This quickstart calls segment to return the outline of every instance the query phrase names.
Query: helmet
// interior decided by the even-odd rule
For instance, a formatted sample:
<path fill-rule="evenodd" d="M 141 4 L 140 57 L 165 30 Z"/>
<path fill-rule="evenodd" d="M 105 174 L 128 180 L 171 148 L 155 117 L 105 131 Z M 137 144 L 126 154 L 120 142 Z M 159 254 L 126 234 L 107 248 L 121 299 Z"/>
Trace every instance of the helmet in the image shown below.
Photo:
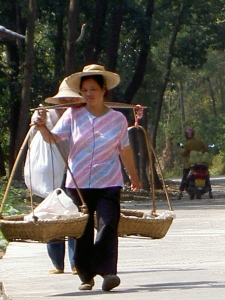
<path fill-rule="evenodd" d="M 193 129 L 192 128 L 189 128 L 185 129 L 185 130 L 184 134 L 185 132 L 185 137 L 188 139 L 192 138 L 194 135 L 195 134 Z"/>

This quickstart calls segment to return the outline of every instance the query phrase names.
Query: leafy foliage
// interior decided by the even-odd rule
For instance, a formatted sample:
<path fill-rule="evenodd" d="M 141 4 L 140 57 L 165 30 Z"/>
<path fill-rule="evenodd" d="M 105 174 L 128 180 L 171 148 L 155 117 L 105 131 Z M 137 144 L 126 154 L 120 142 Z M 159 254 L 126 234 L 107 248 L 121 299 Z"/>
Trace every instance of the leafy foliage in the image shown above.
<path fill-rule="evenodd" d="M 225 46 L 224 34 L 225 6 L 222 0 L 205 1 L 189 0 L 183 1 L 179 0 L 159 1 L 155 3 L 153 12 L 151 36 L 149 40 L 150 46 L 146 67 L 145 76 L 140 87 L 131 101 L 148 106 L 148 129 L 150 134 L 154 130 L 155 122 L 154 116 L 158 106 L 158 99 L 167 68 L 168 55 L 174 55 L 168 85 L 164 95 L 159 127 L 157 137 L 157 149 L 159 156 L 163 152 L 167 137 L 175 142 L 183 139 L 183 130 L 187 125 L 195 128 L 196 134 L 202 137 L 206 143 L 215 143 L 220 150 L 221 156 L 225 156 L 225 152 L 223 148 L 224 132 L 225 94 L 224 86 L 225 60 L 224 50 Z M 35 107 L 47 97 L 56 93 L 58 86 L 64 75 L 64 66 L 68 25 L 68 12 L 69 2 L 57 0 L 53 2 L 40 0 L 38 4 L 34 48 L 34 65 L 31 94 L 29 108 Z M 146 24 L 149 20 L 145 13 L 148 2 L 147 0 L 136 0 L 134 1 L 123 1 L 123 19 L 119 39 L 119 45 L 116 69 L 121 76 L 121 83 L 116 92 L 116 98 L 123 102 L 123 96 L 133 77 L 140 55 L 142 42 L 149 38 Z M 9 130 L 9 119 L 11 102 L 19 103 L 24 63 L 24 47 L 19 48 L 20 60 L 20 69 L 17 77 L 18 81 L 9 81 L 12 76 L 12 70 L 8 64 L 6 44 L 0 43 L 0 89 L 1 93 L 0 104 L 0 141 L 8 161 L 10 137 Z M 87 60 L 86 54 L 90 41 L 90 35 L 95 17 L 97 1 L 80 1 L 78 29 L 86 23 L 85 33 L 81 43 L 77 44 L 76 52 L 77 70 L 81 69 Z M 113 13 L 119 2 L 114 0 L 108 0 L 104 20 L 98 35 L 98 42 L 93 49 L 98 52 L 98 63 L 105 64 Z M 11 8 L 7 3 L 3 3 L 0 14 L 2 18 L 3 25 L 13 30 L 19 29 L 22 33 L 26 31 L 28 12 L 27 1 L 20 1 L 17 8 L 20 19 L 20 27 L 17 28 L 15 17 L 11 18 Z M 177 20 L 177 14 L 183 7 L 181 22 L 173 51 L 169 54 L 170 43 Z M 16 85 L 15 94 L 11 95 L 9 87 Z M 184 100 L 181 104 L 181 94 Z M 212 85 L 210 90 L 209 81 Z"/>

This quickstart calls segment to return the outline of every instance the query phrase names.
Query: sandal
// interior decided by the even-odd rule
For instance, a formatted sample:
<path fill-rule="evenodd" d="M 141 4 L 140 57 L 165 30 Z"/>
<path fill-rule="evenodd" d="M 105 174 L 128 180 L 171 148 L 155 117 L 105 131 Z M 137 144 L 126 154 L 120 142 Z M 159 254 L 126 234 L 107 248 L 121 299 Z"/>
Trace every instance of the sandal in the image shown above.
<path fill-rule="evenodd" d="M 60 274 L 64 273 L 64 270 L 61 270 L 55 267 L 54 267 L 48 271 L 50 272 L 48 273 L 53 274 Z"/>
<path fill-rule="evenodd" d="M 72 275 L 77 275 L 78 273 L 75 267 L 73 268 L 72 269 Z"/>

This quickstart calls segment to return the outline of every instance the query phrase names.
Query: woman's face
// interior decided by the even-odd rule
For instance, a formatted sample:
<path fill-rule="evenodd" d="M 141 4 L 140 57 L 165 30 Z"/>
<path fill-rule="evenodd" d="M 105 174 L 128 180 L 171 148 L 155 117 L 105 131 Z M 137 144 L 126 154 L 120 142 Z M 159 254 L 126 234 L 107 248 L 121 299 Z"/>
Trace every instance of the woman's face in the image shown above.
<path fill-rule="evenodd" d="M 103 103 L 104 95 L 106 91 L 106 88 L 104 87 L 102 88 L 93 78 L 89 77 L 89 78 L 83 80 L 82 83 L 80 91 L 87 105 L 94 106 Z"/>

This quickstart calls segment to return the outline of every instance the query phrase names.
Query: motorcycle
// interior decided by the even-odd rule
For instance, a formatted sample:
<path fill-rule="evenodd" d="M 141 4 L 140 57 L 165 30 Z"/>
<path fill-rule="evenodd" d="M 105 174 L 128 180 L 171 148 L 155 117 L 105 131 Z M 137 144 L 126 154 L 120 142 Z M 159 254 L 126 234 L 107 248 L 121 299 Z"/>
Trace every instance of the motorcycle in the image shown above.
<path fill-rule="evenodd" d="M 197 199 L 201 199 L 202 195 L 210 191 L 211 190 L 209 173 L 208 166 L 206 163 L 198 163 L 191 165 L 190 170 L 186 179 L 184 188 L 189 195 L 190 200 L 194 199 L 195 195 Z"/>
<path fill-rule="evenodd" d="M 196 196 L 196 199 L 201 199 L 202 195 L 206 193 L 211 192 L 211 188 L 209 170 L 208 164 L 204 162 L 196 162 L 190 166 L 190 169 L 186 178 L 184 188 L 185 190 L 189 195 L 190 200 L 193 200 Z M 179 147 L 183 148 L 183 144 L 181 143 L 176 143 Z M 216 146 L 214 145 L 209 145 L 208 148 L 212 149 Z M 210 193 L 210 198 L 212 198 L 212 194 Z"/>

